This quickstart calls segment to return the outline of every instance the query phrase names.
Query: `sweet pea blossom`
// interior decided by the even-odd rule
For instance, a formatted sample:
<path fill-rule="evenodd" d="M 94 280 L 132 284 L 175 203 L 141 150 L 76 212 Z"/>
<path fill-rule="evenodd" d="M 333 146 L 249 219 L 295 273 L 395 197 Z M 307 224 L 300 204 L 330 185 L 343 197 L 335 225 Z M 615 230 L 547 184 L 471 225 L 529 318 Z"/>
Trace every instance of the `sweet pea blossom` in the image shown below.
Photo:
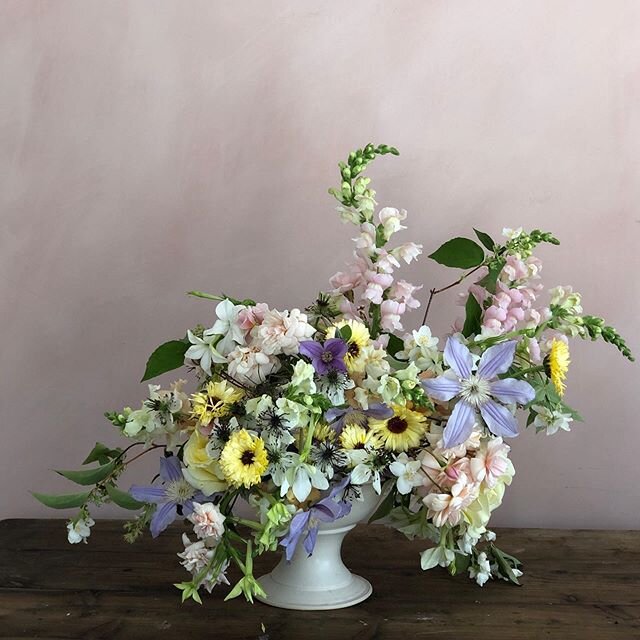
<path fill-rule="evenodd" d="M 489 430 L 496 436 L 516 437 L 518 433 L 517 421 L 508 408 L 494 400 L 494 398 L 504 403 L 525 405 L 534 399 L 535 391 L 528 382 L 512 378 L 498 379 L 497 376 L 504 373 L 510 368 L 515 354 L 516 341 L 508 341 L 489 347 L 482 355 L 474 372 L 473 357 L 467 346 L 463 345 L 458 339 L 450 337 L 447 341 L 444 352 L 444 361 L 450 368 L 445 374 L 434 379 L 424 380 L 421 385 L 429 395 L 437 400 L 448 401 L 457 396 L 461 399 L 454 406 L 443 435 L 445 449 L 463 443 L 469 437 L 478 418 L 478 410 Z"/>

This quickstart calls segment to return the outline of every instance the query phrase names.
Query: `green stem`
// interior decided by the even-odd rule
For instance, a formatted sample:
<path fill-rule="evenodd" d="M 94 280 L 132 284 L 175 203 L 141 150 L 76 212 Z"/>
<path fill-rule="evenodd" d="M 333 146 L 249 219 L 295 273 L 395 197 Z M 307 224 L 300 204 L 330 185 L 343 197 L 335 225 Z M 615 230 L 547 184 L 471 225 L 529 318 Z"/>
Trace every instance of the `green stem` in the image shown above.
<path fill-rule="evenodd" d="M 304 445 L 302 451 L 300 455 L 300 461 L 303 462 L 306 460 L 310 452 L 313 436 L 315 429 L 316 422 L 314 421 L 307 429 Z"/>
<path fill-rule="evenodd" d="M 521 378 L 527 375 L 527 374 L 544 371 L 545 369 L 544 365 L 540 365 L 538 366 L 534 366 L 520 371 L 509 377 L 516 379 Z"/>

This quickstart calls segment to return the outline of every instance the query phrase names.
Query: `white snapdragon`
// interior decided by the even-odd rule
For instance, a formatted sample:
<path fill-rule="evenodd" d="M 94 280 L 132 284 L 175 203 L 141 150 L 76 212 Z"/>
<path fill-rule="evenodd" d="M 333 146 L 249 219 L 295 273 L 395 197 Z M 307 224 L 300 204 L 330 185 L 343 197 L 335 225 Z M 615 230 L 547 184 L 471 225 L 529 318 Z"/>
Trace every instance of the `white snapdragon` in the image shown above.
<path fill-rule="evenodd" d="M 91 517 L 88 517 L 77 520 L 76 522 L 71 521 L 67 524 L 68 538 L 68 542 L 72 544 L 84 543 L 86 544 L 91 532 L 90 528 L 95 525 L 95 521 Z"/>
<path fill-rule="evenodd" d="M 407 228 L 400 223 L 407 218 L 407 214 L 406 210 L 400 210 L 390 207 L 385 207 L 379 211 L 378 216 L 384 230 L 385 236 L 388 240 L 394 233 Z"/>
<path fill-rule="evenodd" d="M 298 360 L 294 367 L 291 379 L 291 385 L 297 388 L 298 391 L 303 394 L 314 394 L 316 391 L 316 385 L 314 381 L 314 375 L 315 371 L 312 365 L 302 360 Z"/>
<path fill-rule="evenodd" d="M 475 578 L 476 582 L 479 586 L 483 586 L 491 577 L 491 567 L 489 561 L 485 552 L 482 552 L 477 556 L 476 563 L 469 566 L 469 574 L 472 579 Z"/>

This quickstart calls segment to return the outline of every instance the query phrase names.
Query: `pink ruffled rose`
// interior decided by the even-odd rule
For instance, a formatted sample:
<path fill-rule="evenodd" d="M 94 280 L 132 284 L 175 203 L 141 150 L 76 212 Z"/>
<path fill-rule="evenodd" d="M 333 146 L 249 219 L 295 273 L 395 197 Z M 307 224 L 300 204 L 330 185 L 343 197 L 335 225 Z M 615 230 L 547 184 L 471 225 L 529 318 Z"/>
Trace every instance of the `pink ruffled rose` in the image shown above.
<path fill-rule="evenodd" d="M 194 531 L 198 538 L 216 541 L 220 540 L 224 532 L 224 525 L 225 517 L 217 506 L 212 503 L 208 503 L 200 504 L 193 501 L 193 512 L 187 517 L 194 525 Z"/>
<path fill-rule="evenodd" d="M 483 482 L 490 488 L 494 487 L 502 476 L 509 470 L 509 463 L 508 454 L 511 448 L 503 442 L 501 437 L 497 437 L 484 442 L 478 450 L 475 456 L 470 462 L 470 468 L 471 476 L 475 482 Z"/>
<path fill-rule="evenodd" d="M 259 303 L 253 306 L 245 308 L 239 311 L 237 319 L 238 325 L 244 332 L 250 332 L 253 328 L 253 327 L 262 323 L 265 314 L 269 309 L 268 305 L 264 303 Z"/>

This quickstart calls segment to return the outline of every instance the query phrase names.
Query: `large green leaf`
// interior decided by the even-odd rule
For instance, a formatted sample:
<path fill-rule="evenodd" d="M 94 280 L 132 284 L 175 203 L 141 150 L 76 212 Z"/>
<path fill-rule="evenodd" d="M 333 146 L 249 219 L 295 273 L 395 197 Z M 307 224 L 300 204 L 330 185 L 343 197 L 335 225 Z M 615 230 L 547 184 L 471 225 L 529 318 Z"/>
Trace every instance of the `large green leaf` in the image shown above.
<path fill-rule="evenodd" d="M 92 469 L 80 470 L 56 470 L 56 473 L 78 484 L 87 486 L 94 485 L 108 477 L 113 471 L 115 467 L 115 460 L 108 463 Z"/>
<path fill-rule="evenodd" d="M 394 334 L 389 334 L 389 339 L 387 347 L 387 352 L 391 357 L 395 357 L 398 352 L 404 350 L 404 344 L 403 340 Z"/>
<path fill-rule="evenodd" d="M 32 492 L 32 495 L 40 502 L 46 506 L 51 508 L 58 509 L 78 508 L 84 504 L 90 495 L 90 492 L 59 495 L 54 495 Z"/>
<path fill-rule="evenodd" d="M 130 510 L 137 510 L 144 507 L 144 503 L 137 501 L 128 493 L 121 490 L 113 484 L 106 484 L 106 490 L 113 503 L 122 508 Z"/>
<path fill-rule="evenodd" d="M 177 340 L 172 340 L 161 345 L 152 353 L 148 360 L 143 378 L 141 382 L 154 378 L 166 372 L 171 371 L 183 366 L 184 362 L 185 354 L 190 345 L 187 341 Z"/>
<path fill-rule="evenodd" d="M 445 243 L 433 253 L 429 257 L 441 264 L 450 267 L 465 269 L 475 267 L 481 264 L 485 257 L 484 250 L 475 242 L 466 238 L 457 237 Z"/>
<path fill-rule="evenodd" d="M 379 505 L 374 514 L 370 518 L 368 522 L 369 524 L 386 516 L 387 516 L 392 509 L 394 504 L 395 498 L 395 487 L 389 491 L 389 492 Z"/>
<path fill-rule="evenodd" d="M 475 297 L 471 294 L 469 294 L 465 305 L 465 320 L 462 333 L 466 337 L 480 333 L 481 324 L 480 324 L 482 313 L 482 309 Z"/>
<path fill-rule="evenodd" d="M 89 464 L 93 462 L 97 462 L 102 465 L 108 463 L 113 458 L 118 456 L 122 452 L 121 449 L 111 449 L 105 445 L 97 441 L 94 447 L 82 463 L 84 465 Z"/>
<path fill-rule="evenodd" d="M 482 244 L 490 251 L 494 251 L 495 246 L 496 244 L 494 240 L 486 233 L 478 230 L 474 228 L 474 232 Z"/>

